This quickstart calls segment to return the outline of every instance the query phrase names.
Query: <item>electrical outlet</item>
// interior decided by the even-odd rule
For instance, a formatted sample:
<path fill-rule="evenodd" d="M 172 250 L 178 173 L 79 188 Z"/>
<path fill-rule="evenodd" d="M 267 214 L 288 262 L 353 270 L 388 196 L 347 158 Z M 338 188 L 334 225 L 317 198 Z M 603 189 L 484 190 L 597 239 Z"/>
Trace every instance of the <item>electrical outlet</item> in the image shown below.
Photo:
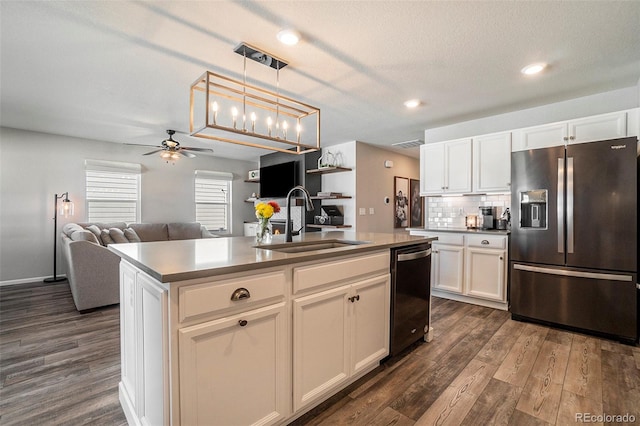
<path fill-rule="evenodd" d="M 359 208 L 359 215 L 366 215 L 366 209 L 364 208 Z"/>
<path fill-rule="evenodd" d="M 369 208 L 369 213 L 370 215 L 374 215 L 375 213 L 375 209 L 372 207 Z"/>

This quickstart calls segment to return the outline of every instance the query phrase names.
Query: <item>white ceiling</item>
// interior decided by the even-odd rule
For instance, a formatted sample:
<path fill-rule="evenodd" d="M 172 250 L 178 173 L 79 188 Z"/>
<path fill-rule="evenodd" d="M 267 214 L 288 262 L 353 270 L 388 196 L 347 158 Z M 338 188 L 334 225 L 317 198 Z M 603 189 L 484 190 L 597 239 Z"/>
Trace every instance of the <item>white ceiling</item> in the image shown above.
<path fill-rule="evenodd" d="M 322 146 L 356 140 L 383 145 L 424 137 L 424 129 L 635 85 L 640 77 L 640 1 L 571 2 L 567 1 L 467 1 L 264 1 L 260 2 L 196 1 L 135 2 L 119 1 L 0 1 L 1 59 L 1 126 L 115 142 L 157 145 L 165 136 L 165 129 L 189 130 L 189 85 L 206 70 L 242 79 L 242 57 L 232 52 L 234 47 L 244 40 L 290 62 L 280 75 L 280 92 L 322 109 Z M 264 151 L 177 135 L 183 145 L 213 148 L 216 156 L 256 160 Z M 247 65 L 248 79 L 275 91 L 275 71 L 255 63 Z M 303 34 L 303 40 L 293 48 L 279 44 L 274 35 L 284 27 L 294 27 Z M 545 61 L 551 65 L 545 73 L 531 79 L 518 72 L 526 63 Z M 420 98 L 425 104 L 415 110 L 407 110 L 402 102 L 410 98 Z M 131 146 L 132 157 L 149 149 Z M 415 156 L 416 149 L 404 151 Z"/>

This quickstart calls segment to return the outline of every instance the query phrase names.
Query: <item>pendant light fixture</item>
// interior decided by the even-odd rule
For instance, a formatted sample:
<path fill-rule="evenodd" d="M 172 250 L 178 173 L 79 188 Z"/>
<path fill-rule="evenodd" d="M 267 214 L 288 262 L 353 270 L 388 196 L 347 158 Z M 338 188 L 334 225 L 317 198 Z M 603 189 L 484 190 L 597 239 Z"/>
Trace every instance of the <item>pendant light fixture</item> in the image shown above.
<path fill-rule="evenodd" d="M 302 154 L 320 149 L 320 109 L 280 94 L 280 70 L 287 66 L 286 62 L 247 43 L 242 43 L 233 50 L 243 57 L 243 80 L 241 81 L 207 71 L 190 86 L 190 128 L 191 136 L 263 149 L 294 154 Z M 274 69 L 276 73 L 276 92 L 247 83 L 247 58 Z"/>

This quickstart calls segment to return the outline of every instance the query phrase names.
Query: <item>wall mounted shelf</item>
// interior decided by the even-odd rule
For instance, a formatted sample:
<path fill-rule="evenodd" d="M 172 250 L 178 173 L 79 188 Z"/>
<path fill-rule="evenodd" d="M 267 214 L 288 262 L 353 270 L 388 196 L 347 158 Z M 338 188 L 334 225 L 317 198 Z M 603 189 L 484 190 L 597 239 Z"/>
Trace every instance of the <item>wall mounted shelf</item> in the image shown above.
<path fill-rule="evenodd" d="M 337 167 L 328 167 L 317 169 L 311 169 L 306 171 L 307 174 L 326 174 L 330 173 L 343 172 L 350 171 L 353 169 L 349 168 L 336 166 Z"/>
<path fill-rule="evenodd" d="M 353 197 L 349 196 L 312 196 L 311 199 L 314 200 L 322 200 L 341 199 L 350 199 Z"/>
<path fill-rule="evenodd" d="M 305 225 L 310 228 L 351 228 L 351 225 L 322 225 L 310 224 Z"/>

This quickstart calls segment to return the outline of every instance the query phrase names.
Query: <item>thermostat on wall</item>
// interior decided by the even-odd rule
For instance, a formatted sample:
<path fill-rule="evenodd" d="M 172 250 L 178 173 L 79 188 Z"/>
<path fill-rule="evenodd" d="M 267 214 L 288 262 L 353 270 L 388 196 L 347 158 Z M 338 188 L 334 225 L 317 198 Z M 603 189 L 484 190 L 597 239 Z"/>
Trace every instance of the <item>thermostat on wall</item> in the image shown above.
<path fill-rule="evenodd" d="M 384 165 L 385 168 L 392 168 L 393 166 L 394 165 L 392 160 L 385 160 Z"/>
<path fill-rule="evenodd" d="M 256 180 L 260 179 L 260 170 L 252 170 L 248 172 L 248 179 L 251 180 Z"/>

